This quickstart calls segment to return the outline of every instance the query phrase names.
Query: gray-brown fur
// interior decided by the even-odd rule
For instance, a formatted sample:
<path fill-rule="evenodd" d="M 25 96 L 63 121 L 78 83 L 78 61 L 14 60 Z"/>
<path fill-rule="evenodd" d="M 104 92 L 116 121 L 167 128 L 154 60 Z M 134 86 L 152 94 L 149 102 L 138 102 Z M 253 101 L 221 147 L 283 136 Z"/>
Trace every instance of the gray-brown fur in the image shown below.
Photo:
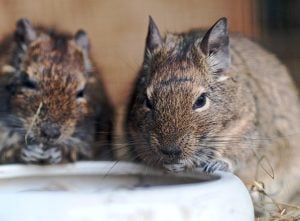
<path fill-rule="evenodd" d="M 238 35 L 230 35 L 230 40 L 227 31 L 227 22 L 225 18 L 221 19 L 208 31 L 198 30 L 180 34 L 167 34 L 163 39 L 151 17 L 146 44 L 144 63 L 137 78 L 135 86 L 128 108 L 126 123 L 126 129 L 130 152 L 133 158 L 152 166 L 165 168 L 174 171 L 192 169 L 197 167 L 207 172 L 222 170 L 234 172 L 245 181 L 259 180 L 264 182 L 269 193 L 282 200 L 289 199 L 300 186 L 300 118 L 299 101 L 296 90 L 286 68 L 280 63 L 276 57 L 263 49 L 255 43 Z M 195 108 L 195 103 L 202 92 L 207 99 L 204 106 L 200 108 Z M 275 179 L 271 178 L 273 169 Z"/>
<path fill-rule="evenodd" d="M 83 31 L 78 31 L 74 36 L 41 27 L 34 28 L 27 19 L 22 19 L 17 22 L 15 33 L 7 37 L 0 45 L 0 67 L 2 68 L 0 76 L 1 103 L 0 118 L 0 163 L 58 163 L 74 161 L 81 159 L 92 159 L 108 148 L 113 114 L 111 106 L 106 95 L 97 71 L 93 65 L 89 55 L 89 43 L 87 34 Z M 40 105 L 42 105 L 40 111 L 38 111 Z"/>

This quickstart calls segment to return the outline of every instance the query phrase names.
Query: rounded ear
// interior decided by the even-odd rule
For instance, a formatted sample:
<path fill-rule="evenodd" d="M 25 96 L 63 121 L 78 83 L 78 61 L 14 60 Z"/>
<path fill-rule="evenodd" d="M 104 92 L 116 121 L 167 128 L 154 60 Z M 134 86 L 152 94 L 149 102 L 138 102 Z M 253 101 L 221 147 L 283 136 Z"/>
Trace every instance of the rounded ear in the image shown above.
<path fill-rule="evenodd" d="M 75 39 L 76 44 L 84 51 L 88 53 L 89 51 L 90 46 L 88 37 L 87 33 L 83 30 L 78 30 L 74 37 Z"/>
<path fill-rule="evenodd" d="M 146 44 L 146 48 L 152 52 L 156 49 L 161 47 L 163 43 L 163 41 L 160 34 L 159 30 L 151 16 L 149 16 L 148 35 L 147 33 Z"/>
<path fill-rule="evenodd" d="M 206 33 L 203 38 L 200 44 L 200 48 L 203 53 L 208 57 L 208 61 L 212 61 L 214 63 L 210 66 L 212 66 L 214 71 L 219 73 L 224 71 L 228 68 L 230 64 L 229 45 L 229 39 L 227 25 L 227 20 L 224 16 L 216 22 Z"/>
<path fill-rule="evenodd" d="M 17 40 L 21 41 L 25 43 L 29 43 L 37 39 L 37 35 L 36 32 L 32 26 L 32 25 L 28 19 L 24 18 L 21 18 L 23 19 L 18 20 L 16 24 L 16 34 Z"/>

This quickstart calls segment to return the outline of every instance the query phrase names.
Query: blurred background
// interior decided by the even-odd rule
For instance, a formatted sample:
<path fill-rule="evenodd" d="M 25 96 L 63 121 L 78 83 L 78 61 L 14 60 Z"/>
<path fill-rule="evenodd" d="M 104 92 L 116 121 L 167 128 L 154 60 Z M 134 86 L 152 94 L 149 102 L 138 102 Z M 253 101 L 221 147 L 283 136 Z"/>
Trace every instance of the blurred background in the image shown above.
<path fill-rule="evenodd" d="M 300 1 L 296 0 L 153 0 L 149 1 L 143 0 L 113 0 L 109 1 L 99 0 L 17 0 L 0 0 L 0 40 L 8 33 L 14 31 L 16 20 L 22 17 L 27 17 L 34 24 L 50 25 L 62 30 L 75 33 L 80 28 L 85 29 L 88 33 L 91 41 L 93 57 L 101 71 L 108 93 L 116 107 L 122 107 L 126 102 L 134 79 L 143 59 L 144 47 L 148 21 L 148 15 L 152 15 L 163 34 L 167 32 L 182 32 L 193 28 L 210 27 L 219 17 L 226 16 L 229 20 L 230 31 L 240 32 L 247 36 L 256 40 L 278 55 L 291 70 L 296 81 L 300 86 L 300 77 L 298 71 L 300 67 L 300 13 Z"/>

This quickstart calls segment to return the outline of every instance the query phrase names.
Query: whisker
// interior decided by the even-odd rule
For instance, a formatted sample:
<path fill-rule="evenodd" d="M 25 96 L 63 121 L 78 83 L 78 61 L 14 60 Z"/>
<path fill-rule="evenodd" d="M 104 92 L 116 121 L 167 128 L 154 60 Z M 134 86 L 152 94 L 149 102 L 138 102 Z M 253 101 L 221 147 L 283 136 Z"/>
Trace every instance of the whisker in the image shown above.
<path fill-rule="evenodd" d="M 119 161 L 115 161 L 113 164 L 105 174 L 102 179 L 102 181 L 108 176 L 112 169 L 116 166 Z"/>

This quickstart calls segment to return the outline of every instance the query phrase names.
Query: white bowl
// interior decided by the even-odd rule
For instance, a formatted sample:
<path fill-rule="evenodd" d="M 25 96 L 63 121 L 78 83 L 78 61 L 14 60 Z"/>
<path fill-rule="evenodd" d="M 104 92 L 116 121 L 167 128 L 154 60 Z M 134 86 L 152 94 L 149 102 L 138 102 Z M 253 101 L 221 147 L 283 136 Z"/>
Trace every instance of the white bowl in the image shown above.
<path fill-rule="evenodd" d="M 73 164 L 48 166 L 9 165 L 0 166 L 0 220 L 7 221 L 55 221 L 113 221 L 117 220 L 140 221 L 151 221 L 170 220 L 174 221 L 203 220 L 213 221 L 218 220 L 243 221 L 254 220 L 253 206 L 248 192 L 242 182 L 235 176 L 229 173 L 219 172 L 214 176 L 197 173 L 173 176 L 169 174 L 140 165 L 123 162 L 81 162 Z"/>

